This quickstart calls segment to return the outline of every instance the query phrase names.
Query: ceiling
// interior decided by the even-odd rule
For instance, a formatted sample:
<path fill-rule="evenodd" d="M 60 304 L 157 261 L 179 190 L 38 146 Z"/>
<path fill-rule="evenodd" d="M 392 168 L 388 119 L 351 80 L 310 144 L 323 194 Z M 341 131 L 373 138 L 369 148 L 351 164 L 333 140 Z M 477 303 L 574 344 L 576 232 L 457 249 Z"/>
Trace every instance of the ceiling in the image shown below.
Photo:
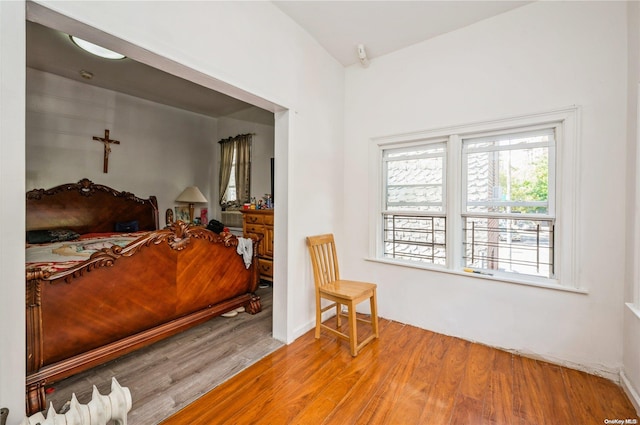
<path fill-rule="evenodd" d="M 74 80 L 190 111 L 214 117 L 225 116 L 252 106 L 236 99 L 127 58 L 119 60 L 108 60 L 90 54 L 82 50 L 71 41 L 68 35 L 33 22 L 27 22 L 27 46 L 26 63 L 28 67 L 54 74 Z M 94 76 L 89 81 L 80 75 L 81 70 L 89 71 Z"/>
<path fill-rule="evenodd" d="M 318 41 L 328 52 L 344 66 L 348 66 L 358 62 L 357 49 L 358 44 L 363 44 L 370 60 L 420 42 L 469 25 L 527 4 L 533 1 L 461 1 L 457 0 L 439 1 L 390 1 L 273 1 L 274 4 L 295 21 Z"/>
<path fill-rule="evenodd" d="M 530 1 L 504 1 L 273 1 L 274 5 L 294 20 L 313 37 L 344 67 L 358 62 L 357 49 L 358 44 L 364 44 L 369 61 L 374 62 L 375 58 L 530 3 Z M 213 117 L 228 115 L 247 108 L 251 105 L 127 58 L 120 60 L 106 60 L 87 54 L 72 43 L 66 34 L 32 22 L 27 22 L 27 66 L 75 80 Z M 80 74 L 80 69 L 93 73 L 93 78 L 87 81 Z"/>

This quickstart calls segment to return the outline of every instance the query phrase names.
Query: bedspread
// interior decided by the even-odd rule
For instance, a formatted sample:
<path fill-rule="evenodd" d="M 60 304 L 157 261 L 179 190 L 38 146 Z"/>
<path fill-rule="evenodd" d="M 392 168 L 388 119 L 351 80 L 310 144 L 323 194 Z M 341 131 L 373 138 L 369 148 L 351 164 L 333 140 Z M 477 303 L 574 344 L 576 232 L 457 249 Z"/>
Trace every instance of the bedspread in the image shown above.
<path fill-rule="evenodd" d="M 104 248 L 109 248 L 115 245 L 123 247 L 148 232 L 136 232 L 134 233 L 104 233 L 97 234 L 95 233 L 83 235 L 78 240 L 45 244 L 28 244 L 26 248 L 26 264 L 27 268 L 41 268 L 42 270 L 54 273 L 65 270 L 81 262 L 86 260 L 94 253 Z"/>

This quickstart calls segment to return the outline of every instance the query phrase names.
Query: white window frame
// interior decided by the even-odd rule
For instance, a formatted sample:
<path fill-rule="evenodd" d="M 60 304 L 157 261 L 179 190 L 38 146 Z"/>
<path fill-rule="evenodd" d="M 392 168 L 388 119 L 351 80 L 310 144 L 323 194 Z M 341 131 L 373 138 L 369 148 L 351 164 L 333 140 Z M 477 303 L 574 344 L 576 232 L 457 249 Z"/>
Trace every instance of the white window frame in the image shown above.
<path fill-rule="evenodd" d="M 579 147 L 580 109 L 577 105 L 549 111 L 411 133 L 372 138 L 369 153 L 370 194 L 369 241 L 369 260 L 403 266 L 465 275 L 473 278 L 496 280 L 580 292 L 587 292 L 579 286 L 579 236 L 577 229 L 580 221 L 579 200 Z M 554 237 L 554 257 L 555 279 L 519 275 L 510 276 L 499 275 L 492 276 L 464 273 L 462 262 L 462 175 L 462 139 L 496 132 L 518 132 L 522 129 L 546 127 L 555 126 L 555 164 L 556 181 L 554 202 L 556 230 Z M 420 145 L 427 141 L 447 138 L 446 212 L 447 228 L 447 261 L 445 267 L 426 264 L 418 264 L 384 258 L 382 239 L 382 214 L 384 207 L 382 156 L 384 150 Z"/>
<path fill-rule="evenodd" d="M 444 218 L 446 223 L 447 211 L 447 198 L 448 188 L 447 183 L 448 151 L 448 138 L 437 138 L 429 140 L 415 141 L 405 146 L 394 146 L 393 149 L 396 153 L 413 151 L 416 147 L 425 148 L 442 147 L 443 154 L 428 154 L 414 157 L 415 159 L 422 158 L 443 158 L 442 191 L 442 202 L 438 203 L 433 203 L 429 206 L 437 206 L 441 207 L 439 211 L 427 211 L 423 212 L 413 211 L 406 211 L 387 209 L 387 164 L 390 160 L 384 156 L 384 152 L 386 149 L 381 152 L 382 158 L 382 180 L 382 218 L 386 215 L 404 215 L 418 217 L 433 217 Z M 389 258 L 384 256 L 384 235 L 381 236 L 382 257 Z M 445 241 L 445 250 L 447 250 L 448 237 Z M 432 249 L 437 245 L 434 239 Z M 445 228 L 449 227 L 445 224 Z M 384 233 L 384 229 L 380 229 Z"/>
<path fill-rule="evenodd" d="M 461 194 L 461 216 L 462 223 L 468 217 L 504 218 L 514 220 L 540 220 L 555 223 L 555 191 L 556 187 L 555 176 L 556 165 L 555 154 L 556 146 L 555 135 L 561 131 L 562 124 L 558 122 L 521 128 L 487 132 L 476 134 L 468 134 L 461 137 L 461 182 L 459 190 Z M 490 152 L 503 152 L 511 150 L 529 149 L 543 146 L 548 149 L 548 199 L 546 203 L 547 209 L 547 214 L 515 214 L 506 212 L 492 213 L 470 211 L 468 203 L 468 177 L 467 162 L 469 153 Z M 510 137 L 523 137 L 527 134 L 542 134 L 545 130 L 553 134 L 553 142 L 530 143 L 523 145 L 498 146 L 479 148 L 465 146 L 465 141 L 476 141 L 485 139 L 494 141 L 504 136 Z M 501 271 L 481 268 L 478 272 L 506 274 L 504 276 L 513 276 L 512 272 Z M 544 281 L 553 281 L 555 277 L 548 278 L 525 275 L 527 279 L 531 278 L 540 279 Z M 494 202 L 486 201 L 485 205 L 498 205 Z M 553 266 L 557 255 L 553 255 L 552 265 Z M 552 255 L 555 248 L 552 244 Z"/>

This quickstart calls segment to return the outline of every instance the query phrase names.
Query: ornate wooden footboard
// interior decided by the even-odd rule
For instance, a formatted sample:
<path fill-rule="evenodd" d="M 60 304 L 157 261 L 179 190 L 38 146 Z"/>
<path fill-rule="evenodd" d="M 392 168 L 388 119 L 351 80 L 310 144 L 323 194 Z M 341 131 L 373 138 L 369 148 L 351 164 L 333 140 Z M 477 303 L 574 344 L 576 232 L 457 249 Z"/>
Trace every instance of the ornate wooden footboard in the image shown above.
<path fill-rule="evenodd" d="M 259 282 L 256 256 L 258 240 L 252 240 L 254 256 L 246 260 L 237 251 L 239 239 L 228 233 L 216 234 L 202 227 L 192 227 L 180 221 L 167 228 L 150 232 L 124 247 L 114 246 L 97 251 L 87 260 L 69 269 L 53 274 L 37 269 L 26 270 L 26 318 L 27 364 L 26 369 L 27 415 L 45 409 L 45 385 L 118 357 L 241 306 L 254 314 L 261 310 L 260 299 L 254 294 Z"/>
<path fill-rule="evenodd" d="M 259 298 L 254 295 L 258 282 L 258 276 L 255 255 L 248 270 L 242 256 L 237 253 L 238 238 L 230 234 L 218 235 L 203 228 L 192 228 L 178 221 L 168 229 L 153 232 L 122 248 L 118 246 L 102 249 L 81 265 L 54 275 L 31 269 L 27 274 L 26 302 L 27 312 L 27 408 L 30 414 L 45 408 L 44 386 L 48 384 L 122 355 L 176 333 L 240 306 L 245 306 L 249 312 L 254 314 L 261 310 Z"/>

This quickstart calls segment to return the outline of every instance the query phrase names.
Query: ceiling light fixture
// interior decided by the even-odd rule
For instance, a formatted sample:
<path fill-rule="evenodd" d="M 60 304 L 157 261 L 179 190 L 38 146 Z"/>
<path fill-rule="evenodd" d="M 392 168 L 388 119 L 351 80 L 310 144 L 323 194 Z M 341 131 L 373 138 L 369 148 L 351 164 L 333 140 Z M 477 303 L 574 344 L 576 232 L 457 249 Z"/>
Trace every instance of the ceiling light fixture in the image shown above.
<path fill-rule="evenodd" d="M 107 49 L 84 40 L 70 35 L 72 42 L 82 49 L 88 52 L 103 58 L 116 60 L 125 58 L 126 56 L 116 52 Z"/>

